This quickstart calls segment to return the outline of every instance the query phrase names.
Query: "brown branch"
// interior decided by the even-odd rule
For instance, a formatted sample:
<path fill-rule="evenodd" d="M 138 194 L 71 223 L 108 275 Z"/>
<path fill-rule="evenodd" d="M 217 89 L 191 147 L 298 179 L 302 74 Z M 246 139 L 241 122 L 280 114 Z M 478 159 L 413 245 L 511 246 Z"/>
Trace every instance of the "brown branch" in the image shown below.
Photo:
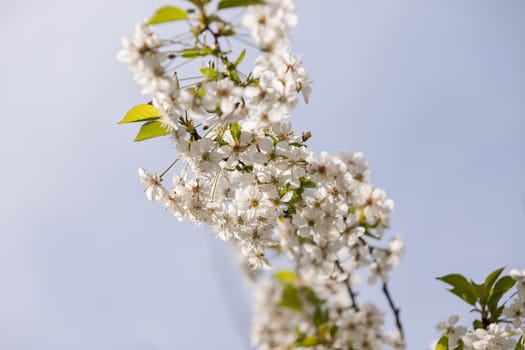
<path fill-rule="evenodd" d="M 360 311 L 356 301 L 356 295 L 352 288 L 350 284 L 350 274 L 348 274 L 348 277 L 342 282 L 344 282 L 352 303 L 352 307 L 354 311 L 358 312 Z M 335 261 L 336 266 L 341 273 L 347 273 L 340 264 L 339 261 Z"/>
<path fill-rule="evenodd" d="M 382 290 L 386 297 L 390 307 L 395 317 L 395 320 L 396 326 L 400 333 L 402 341 L 403 339 L 404 341 L 404 333 L 403 328 L 400 317 L 400 308 L 395 306 L 394 302 L 390 294 L 387 283 L 383 282 Z"/>
<path fill-rule="evenodd" d="M 400 317 L 400 308 L 395 306 L 394 302 L 389 290 L 386 282 L 383 282 L 382 289 L 383 292 L 394 315 L 395 319 L 396 326 L 400 333 L 402 341 L 404 339 L 404 333 L 403 328 Z M 369 245 L 363 237 L 359 237 L 360 242 L 364 245 L 367 246 L 370 253 L 372 257 L 373 261 L 377 263 L 377 260 L 373 258 L 373 253 L 376 248 Z"/>

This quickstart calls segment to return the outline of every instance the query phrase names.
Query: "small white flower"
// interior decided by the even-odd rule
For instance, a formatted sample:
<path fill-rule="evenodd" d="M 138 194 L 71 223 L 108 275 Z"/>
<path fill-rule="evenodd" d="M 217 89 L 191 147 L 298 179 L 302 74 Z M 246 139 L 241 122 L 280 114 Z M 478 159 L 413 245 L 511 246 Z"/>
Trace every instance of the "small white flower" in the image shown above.
<path fill-rule="evenodd" d="M 218 147 L 218 144 L 209 138 L 205 137 L 191 143 L 189 151 L 187 152 L 187 156 L 194 167 L 195 171 L 200 174 L 205 173 L 215 173 L 219 168 L 219 163 L 222 159 L 223 156 Z"/>
<path fill-rule="evenodd" d="M 131 64 L 138 64 L 146 56 L 154 54 L 155 50 L 162 45 L 162 41 L 153 31 L 150 26 L 147 25 L 143 22 L 139 22 L 135 27 L 135 32 L 131 38 L 124 38 L 122 41 L 123 48 L 119 52 L 117 56 L 118 60 L 124 63 Z"/>
<path fill-rule="evenodd" d="M 448 336 L 448 349 L 454 349 L 458 342 L 461 337 L 465 335 L 467 331 L 467 328 L 462 326 L 455 326 L 459 319 L 459 316 L 455 315 L 450 316 L 447 322 L 441 322 L 437 324 L 436 328 L 438 331 L 445 332 Z"/>
<path fill-rule="evenodd" d="M 177 121 L 183 114 L 183 110 L 173 102 L 173 99 L 169 96 L 165 94 L 161 93 L 156 93 L 152 98 L 152 102 L 154 107 L 160 112 L 161 116 L 161 122 L 164 124 L 177 131 L 179 128 Z"/>
<path fill-rule="evenodd" d="M 513 269 L 510 271 L 510 275 L 514 280 L 519 281 L 525 280 L 525 270 L 521 270 Z"/>
<path fill-rule="evenodd" d="M 249 218 L 256 220 L 260 218 L 270 218 L 275 216 L 275 208 L 266 191 L 261 191 L 259 187 L 255 186 L 248 186 L 246 187 L 237 189 L 235 192 L 235 201 L 239 210 L 246 212 Z"/>
<path fill-rule="evenodd" d="M 188 112 L 192 119 L 199 119 L 205 116 L 207 113 L 203 105 L 203 101 L 199 95 L 195 93 L 188 89 L 184 89 L 179 91 L 178 102 L 181 108 Z"/>
<path fill-rule="evenodd" d="M 203 104 L 208 111 L 213 111 L 218 108 L 219 108 L 222 114 L 226 116 L 232 114 L 237 104 L 240 104 L 243 91 L 241 87 L 237 86 L 230 80 L 226 78 L 217 82 L 213 81 L 206 84 L 206 94 L 203 100 Z"/>
<path fill-rule="evenodd" d="M 394 236 L 390 241 L 388 245 L 388 263 L 393 267 L 397 266 L 399 261 L 400 256 L 403 254 L 405 249 L 404 244 L 400 237 L 401 236 Z"/>
<path fill-rule="evenodd" d="M 508 318 L 513 319 L 513 325 L 517 330 L 522 324 L 522 318 L 525 318 L 525 301 L 520 298 L 514 298 L 509 306 L 505 307 L 502 314 Z"/>
<path fill-rule="evenodd" d="M 513 269 L 510 271 L 510 275 L 515 281 L 516 279 L 516 287 L 520 296 L 524 301 L 525 299 L 525 270 L 521 270 Z"/>
<path fill-rule="evenodd" d="M 395 350 L 403 350 L 407 347 L 399 331 L 390 331 L 386 333 L 385 342 Z M 452 348 L 448 347 L 450 348 L 448 349 L 454 349 Z"/>
<path fill-rule="evenodd" d="M 157 50 L 163 45 L 162 41 L 153 31 L 151 27 L 140 21 L 136 26 L 134 35 L 130 38 L 125 38 L 122 42 L 123 48 L 118 54 L 118 58 L 121 62 L 128 63 L 131 71 L 136 82 L 141 88 L 141 93 L 154 95 L 161 93 L 169 95 L 174 89 L 174 85 L 172 79 L 164 74 L 163 64 L 166 60 L 166 56 Z"/>
<path fill-rule="evenodd" d="M 141 181 L 145 187 L 145 192 L 148 200 L 153 201 L 157 201 L 164 200 L 167 196 L 167 190 L 162 186 L 161 181 L 159 177 L 155 172 L 155 174 L 151 174 L 143 168 L 139 168 L 138 172 Z"/>
<path fill-rule="evenodd" d="M 495 324 L 490 324 L 487 330 L 480 328 L 475 330 L 474 332 L 468 333 L 463 337 L 464 347 L 465 350 L 512 350 L 517 342 L 510 337 L 508 325 L 500 328 Z"/>

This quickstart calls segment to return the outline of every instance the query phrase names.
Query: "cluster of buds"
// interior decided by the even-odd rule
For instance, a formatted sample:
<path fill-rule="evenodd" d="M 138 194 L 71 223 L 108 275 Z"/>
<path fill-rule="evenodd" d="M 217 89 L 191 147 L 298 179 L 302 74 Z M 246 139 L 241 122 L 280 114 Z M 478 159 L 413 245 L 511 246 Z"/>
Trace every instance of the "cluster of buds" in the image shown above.
<path fill-rule="evenodd" d="M 383 190 L 372 185 L 368 166 L 361 153 L 333 156 L 323 152 L 318 157 L 305 145 L 310 133 L 299 135 L 292 129 L 289 117 L 301 97 L 307 103 L 311 90 L 308 76 L 299 58 L 290 51 L 288 31 L 297 21 L 292 0 L 243 1 L 219 1 L 217 11 L 210 11 L 210 1 L 191 0 L 193 7 L 189 10 L 173 7 L 163 7 L 148 23 L 139 23 L 132 38 L 124 39 L 118 58 L 127 64 L 142 92 L 151 97 L 151 102 L 134 107 L 121 122 L 143 122 L 136 140 L 168 135 L 174 140 L 178 154 L 174 162 L 161 175 L 140 168 L 139 173 L 148 199 L 159 202 L 178 219 L 211 226 L 217 237 L 235 245 L 250 269 L 271 268 L 268 252 L 290 256 L 295 273 L 281 280 L 274 276 L 256 285 L 256 313 L 252 339 L 259 349 L 285 349 L 315 345 L 317 349 L 381 349 L 385 344 L 395 349 L 405 348 L 398 312 L 387 289 L 389 272 L 397 265 L 404 245 L 398 236 L 381 245 L 393 203 Z M 382 332 L 383 314 L 375 305 L 358 303 L 354 292 L 360 271 L 365 271 L 371 284 L 380 282 L 395 315 L 398 329 L 389 335 Z M 251 34 L 260 53 L 251 72 L 242 72 L 241 66 L 246 50 L 231 58 L 234 51 L 228 44 L 244 30 Z M 188 32 L 169 39 L 161 38 L 153 29 L 153 24 L 184 20 L 190 27 Z M 198 58 L 202 60 L 199 76 L 186 79 L 174 68 Z M 237 27 L 221 15 L 238 6 L 248 6 L 241 26 Z M 166 178 L 176 163 L 179 171 Z M 189 79 L 195 79 L 188 87 L 180 84 Z"/>

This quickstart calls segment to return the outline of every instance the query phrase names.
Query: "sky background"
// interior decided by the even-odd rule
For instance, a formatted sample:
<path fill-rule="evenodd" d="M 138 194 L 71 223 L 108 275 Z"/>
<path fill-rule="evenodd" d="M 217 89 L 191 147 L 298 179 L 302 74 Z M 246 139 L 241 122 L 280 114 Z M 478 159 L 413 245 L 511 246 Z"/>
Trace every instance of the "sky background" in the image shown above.
<path fill-rule="evenodd" d="M 227 245 L 214 238 L 206 227 L 196 228 L 180 222 L 146 199 L 137 175 L 138 166 L 161 171 L 174 157 L 174 148 L 166 139 L 133 145 L 136 127 L 115 125 L 130 106 L 144 102 L 125 67 L 115 61 L 121 37 L 130 35 L 136 22 L 151 15 L 157 7 L 170 3 L 156 0 L 144 1 L 30 1 L 0 0 L 0 106 L 3 120 L 0 142 L 2 196 L 0 202 L 0 348 L 4 350 L 98 350 L 249 349 L 250 293 L 244 288 Z M 373 182 L 386 190 L 396 203 L 390 233 L 402 233 L 408 250 L 392 277 L 391 290 L 401 308 L 410 350 L 425 349 L 438 335 L 433 326 L 454 313 L 466 316 L 469 310 L 433 277 L 457 271 L 478 280 L 501 265 L 525 269 L 525 155 L 525 2 L 520 0 L 492 1 L 473 0 L 335 1 L 299 1 L 300 26 L 294 31 L 294 47 L 302 56 L 314 83 L 310 105 L 299 107 L 292 120 L 297 131 L 310 130 L 314 136 L 309 143 L 316 152 L 363 151 L 371 166 Z M 383 302 L 374 293 L 359 298 Z"/>

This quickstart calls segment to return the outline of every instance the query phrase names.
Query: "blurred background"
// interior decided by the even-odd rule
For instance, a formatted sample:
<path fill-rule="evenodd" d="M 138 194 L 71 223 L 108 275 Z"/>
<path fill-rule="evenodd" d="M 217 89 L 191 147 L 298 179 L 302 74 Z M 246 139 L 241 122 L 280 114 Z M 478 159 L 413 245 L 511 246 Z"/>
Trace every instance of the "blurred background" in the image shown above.
<path fill-rule="evenodd" d="M 138 167 L 162 171 L 174 157 L 174 148 L 166 139 L 132 144 L 137 127 L 115 125 L 131 105 L 145 102 L 124 66 L 115 61 L 121 38 L 131 34 L 135 23 L 150 16 L 161 4 L 181 5 L 181 1 L 24 1 L 0 0 L 0 109 L 3 121 L 0 148 L 2 193 L 0 203 L 0 350 L 82 350 L 249 349 L 250 294 L 241 281 L 228 246 L 214 238 L 206 227 L 194 227 L 177 221 L 158 206 L 146 200 L 136 173 Z M 378 1 L 298 1 L 299 26 L 294 32 L 294 47 L 302 56 L 314 83 L 310 105 L 300 107 L 292 120 L 297 131 L 310 130 L 314 136 L 310 143 L 315 152 L 364 151 L 372 170 L 373 182 L 386 190 L 396 203 L 390 233 L 402 233 L 408 251 L 392 277 L 391 289 L 401 309 L 410 349 L 426 349 L 439 335 L 433 326 L 454 313 L 468 316 L 468 309 L 433 278 L 456 271 L 478 280 L 500 266 L 525 269 L 525 137 L 525 2 L 520 0 L 492 1 L 477 0 L 426 2 L 414 0 Z M 384 301 L 374 293 L 360 295 L 361 300 Z"/>

